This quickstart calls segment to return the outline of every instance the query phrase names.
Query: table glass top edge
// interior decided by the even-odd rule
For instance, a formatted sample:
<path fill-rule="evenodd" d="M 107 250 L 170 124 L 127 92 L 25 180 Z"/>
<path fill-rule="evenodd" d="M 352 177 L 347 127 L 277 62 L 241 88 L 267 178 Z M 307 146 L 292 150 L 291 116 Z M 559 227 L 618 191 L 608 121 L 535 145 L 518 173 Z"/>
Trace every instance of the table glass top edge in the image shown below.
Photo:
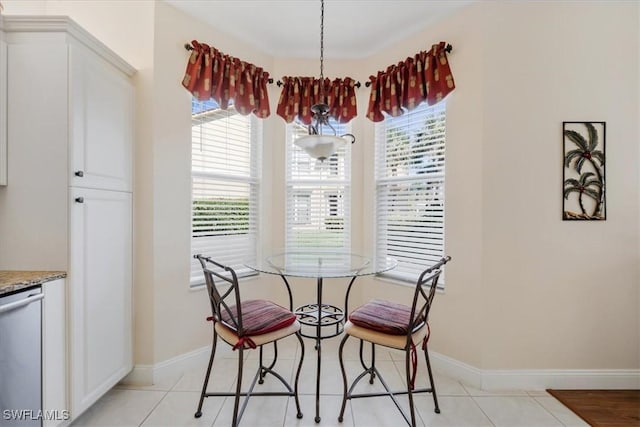
<path fill-rule="evenodd" d="M 389 257 L 369 257 L 349 252 L 338 252 L 311 250 L 292 250 L 290 251 L 278 251 L 263 257 L 257 260 L 244 262 L 244 266 L 259 272 L 291 277 L 326 278 L 354 277 L 377 274 L 391 270 L 397 266 L 397 261 Z"/>

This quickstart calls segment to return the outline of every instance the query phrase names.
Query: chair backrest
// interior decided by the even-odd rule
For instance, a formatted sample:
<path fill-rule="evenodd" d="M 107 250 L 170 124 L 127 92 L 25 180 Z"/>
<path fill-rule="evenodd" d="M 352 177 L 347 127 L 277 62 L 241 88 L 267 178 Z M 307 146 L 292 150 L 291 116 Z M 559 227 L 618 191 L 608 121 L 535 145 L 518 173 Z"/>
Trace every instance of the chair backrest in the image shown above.
<path fill-rule="evenodd" d="M 221 322 L 237 331 L 238 336 L 244 336 L 244 331 L 242 317 L 242 312 L 236 307 L 241 307 L 240 303 L 241 301 L 237 275 L 232 268 L 219 263 L 201 254 L 198 254 L 193 256 L 201 262 L 212 310 L 212 314 L 214 322 Z M 221 283 L 230 285 L 223 291 L 216 283 L 216 279 L 222 280 Z"/>
<path fill-rule="evenodd" d="M 418 278 L 415 289 L 411 308 L 410 321 L 410 325 L 407 336 L 408 343 L 411 343 L 413 333 L 427 322 L 430 310 L 432 306 L 437 287 L 438 281 L 442 272 L 441 268 L 452 259 L 448 256 L 442 258 L 439 262 L 423 271 Z"/>

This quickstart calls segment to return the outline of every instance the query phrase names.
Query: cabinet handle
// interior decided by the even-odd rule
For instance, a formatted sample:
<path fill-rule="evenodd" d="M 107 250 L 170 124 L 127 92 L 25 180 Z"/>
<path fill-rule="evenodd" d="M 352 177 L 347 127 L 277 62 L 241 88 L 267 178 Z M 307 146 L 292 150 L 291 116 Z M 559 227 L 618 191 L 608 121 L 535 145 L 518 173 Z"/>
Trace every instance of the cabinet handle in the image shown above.
<path fill-rule="evenodd" d="M 77 197 L 76 199 L 75 197 L 75 202 L 78 203 L 84 203 L 84 198 L 82 197 Z"/>
<path fill-rule="evenodd" d="M 74 172 L 74 175 L 78 177 L 82 177 L 84 176 L 84 172 L 81 170 Z"/>

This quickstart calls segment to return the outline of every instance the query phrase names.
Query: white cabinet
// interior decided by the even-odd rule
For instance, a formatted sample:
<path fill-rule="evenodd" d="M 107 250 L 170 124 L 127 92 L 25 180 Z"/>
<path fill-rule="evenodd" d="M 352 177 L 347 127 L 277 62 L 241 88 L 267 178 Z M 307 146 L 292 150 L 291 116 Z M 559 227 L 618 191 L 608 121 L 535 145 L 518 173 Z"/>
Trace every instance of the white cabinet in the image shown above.
<path fill-rule="evenodd" d="M 41 270 L 67 270 L 66 291 L 66 338 L 68 343 L 65 379 L 69 398 L 64 409 L 70 409 L 73 420 L 132 370 L 132 171 L 134 90 L 131 80 L 134 69 L 68 18 L 3 16 L 8 70 L 1 77 L 7 79 L 7 128 L 9 183 L 0 194 L 0 261 L 15 268 Z M 59 379 L 48 382 L 54 388 Z"/>
<path fill-rule="evenodd" d="M 7 185 L 7 107 L 7 47 L 4 39 L 3 24 L 3 19 L 0 15 L 0 185 Z"/>
<path fill-rule="evenodd" d="M 54 415 L 43 421 L 43 427 L 54 427 L 61 424 L 69 416 L 67 394 L 67 335 L 66 322 L 66 288 L 64 279 L 59 279 L 44 284 L 42 288 L 44 295 L 42 310 L 42 386 L 43 410 Z"/>
<path fill-rule="evenodd" d="M 129 78 L 106 61 L 82 48 L 71 45 L 70 50 L 70 68 L 69 72 L 71 117 L 70 139 L 71 143 L 70 162 L 72 173 L 70 185 L 124 191 L 131 191 L 132 174 L 131 165 L 131 152 L 133 132 L 133 94 Z"/>
<path fill-rule="evenodd" d="M 132 368 L 131 291 L 131 250 L 132 202 L 130 193 L 81 188 L 72 188 L 70 195 L 70 252 L 69 277 L 73 285 L 69 294 L 72 304 L 69 308 L 71 324 L 70 338 L 72 343 L 70 357 L 71 374 L 72 410 L 73 414 L 82 412 L 127 374 Z"/>

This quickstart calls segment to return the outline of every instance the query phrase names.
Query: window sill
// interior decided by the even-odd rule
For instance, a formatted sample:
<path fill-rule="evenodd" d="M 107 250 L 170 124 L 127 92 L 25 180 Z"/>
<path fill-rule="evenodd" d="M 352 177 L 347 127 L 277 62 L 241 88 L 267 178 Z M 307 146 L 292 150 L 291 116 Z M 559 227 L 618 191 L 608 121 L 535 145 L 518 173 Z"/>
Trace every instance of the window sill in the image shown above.
<path fill-rule="evenodd" d="M 416 280 L 406 280 L 396 277 L 385 275 L 374 275 L 374 280 L 398 286 L 409 287 L 415 287 Z M 445 290 L 444 283 L 439 283 L 437 286 L 437 292 L 444 294 Z"/>
<path fill-rule="evenodd" d="M 192 281 L 189 287 L 189 291 L 193 292 L 197 292 L 201 291 L 206 290 L 206 285 L 204 281 Z M 238 277 L 239 284 L 240 283 L 251 281 L 259 278 L 259 272 L 252 272 Z"/>

